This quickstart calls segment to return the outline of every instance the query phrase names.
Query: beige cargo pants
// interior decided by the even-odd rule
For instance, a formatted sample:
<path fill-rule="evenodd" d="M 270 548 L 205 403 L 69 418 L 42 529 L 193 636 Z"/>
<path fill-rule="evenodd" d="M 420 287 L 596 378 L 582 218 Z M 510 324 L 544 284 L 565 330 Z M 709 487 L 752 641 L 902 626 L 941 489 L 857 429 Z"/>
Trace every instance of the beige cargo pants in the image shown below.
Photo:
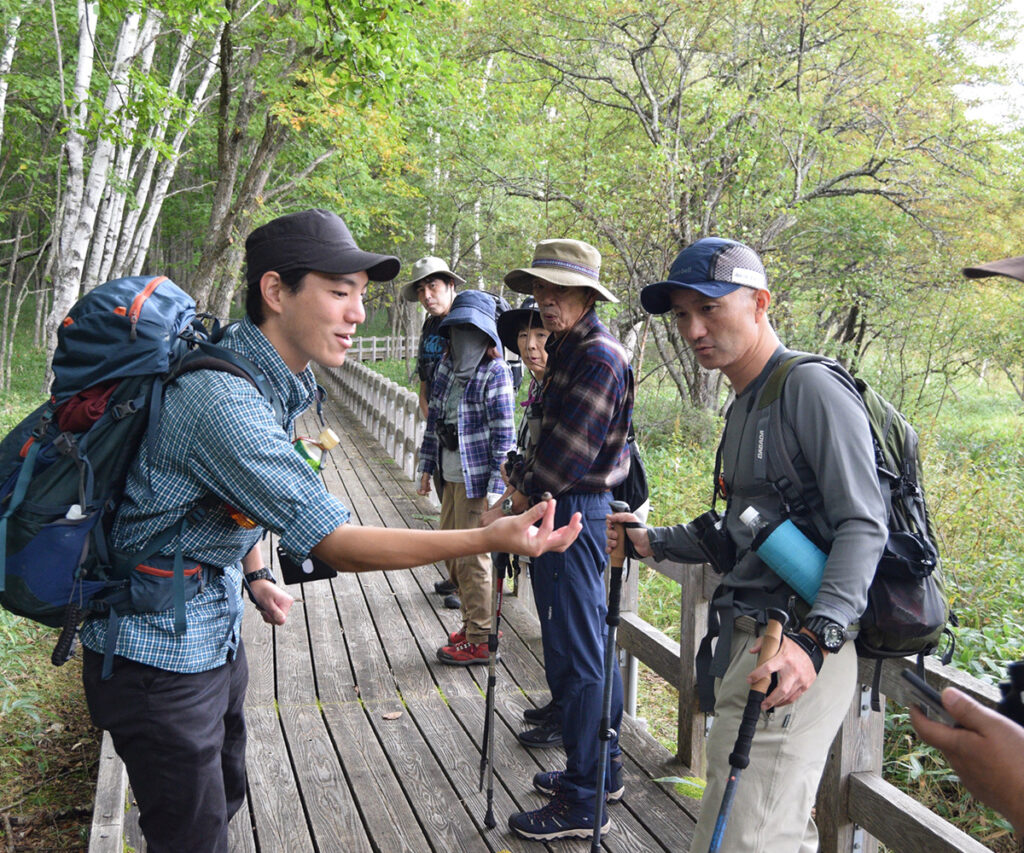
<path fill-rule="evenodd" d="M 762 715 L 753 739 L 749 766 L 742 771 L 721 848 L 722 853 L 813 853 L 818 850 L 818 832 L 810 815 L 829 749 L 853 699 L 857 678 L 857 659 L 853 641 L 848 641 L 839 653 L 828 656 L 814 684 L 794 703 Z M 746 677 L 756 666 L 757 655 L 748 653 L 756 638 L 741 618 L 733 634 L 729 668 L 724 678 L 716 681 L 716 704 L 714 721 L 706 745 L 708 780 L 690 853 L 707 853 L 729 774 L 729 755 L 733 749 L 749 690 Z"/>

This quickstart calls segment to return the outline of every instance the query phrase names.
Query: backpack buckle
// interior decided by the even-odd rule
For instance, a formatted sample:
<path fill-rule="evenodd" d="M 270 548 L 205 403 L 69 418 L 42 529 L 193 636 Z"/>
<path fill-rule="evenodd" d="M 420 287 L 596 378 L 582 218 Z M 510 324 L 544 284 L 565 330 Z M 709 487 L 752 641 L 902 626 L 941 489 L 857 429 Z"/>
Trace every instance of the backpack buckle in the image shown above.
<path fill-rule="evenodd" d="M 76 453 L 77 449 L 76 443 L 72 434 L 66 431 L 60 433 L 54 440 L 53 445 L 54 449 L 61 455 L 67 455 Z"/>
<path fill-rule="evenodd" d="M 133 414 L 139 410 L 134 401 L 129 400 L 120 403 L 113 407 L 112 415 L 115 420 L 120 420 Z"/>

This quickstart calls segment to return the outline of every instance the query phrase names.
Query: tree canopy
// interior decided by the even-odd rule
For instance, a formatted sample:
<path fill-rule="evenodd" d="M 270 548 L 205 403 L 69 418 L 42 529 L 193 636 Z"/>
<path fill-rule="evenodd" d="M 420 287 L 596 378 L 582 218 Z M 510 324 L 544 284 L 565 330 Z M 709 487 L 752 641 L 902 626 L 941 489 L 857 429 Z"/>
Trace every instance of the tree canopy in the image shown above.
<path fill-rule="evenodd" d="M 0 238 L 4 263 L 3 373 L 10 372 L 10 331 L 27 304 L 49 338 L 79 293 L 106 278 L 158 269 L 187 287 L 205 309 L 227 315 L 239 284 L 244 235 L 255 225 L 287 210 L 319 204 L 341 212 L 363 243 L 412 260 L 427 253 L 443 255 L 472 283 L 497 291 L 504 271 L 528 261 L 536 239 L 571 235 L 597 244 L 604 256 L 602 277 L 624 300 L 610 320 L 639 363 L 656 353 L 685 400 L 710 409 L 718 403 L 720 379 L 698 368 L 670 325 L 641 312 L 638 289 L 663 275 L 676 251 L 711 233 L 743 240 L 763 253 L 775 296 L 775 317 L 791 344 L 830 351 L 855 367 L 873 350 L 898 366 L 901 380 L 996 365 L 1019 383 L 1024 330 L 1005 313 L 1005 287 L 963 283 L 959 266 L 1014 253 L 1020 134 L 969 118 L 969 87 L 1010 78 L 1013 69 L 984 60 L 1014 45 L 1020 26 L 1000 0 L 956 0 L 932 19 L 920 7 L 867 0 L 715 0 L 699 4 L 645 0 L 578 0 L 555 7 L 532 0 L 509 0 L 498 15 L 482 1 L 230 0 L 200 9 L 174 0 L 56 0 L 46 7 L 4 0 L 0 68 Z M 396 289 L 383 289 L 375 298 L 392 305 Z"/>

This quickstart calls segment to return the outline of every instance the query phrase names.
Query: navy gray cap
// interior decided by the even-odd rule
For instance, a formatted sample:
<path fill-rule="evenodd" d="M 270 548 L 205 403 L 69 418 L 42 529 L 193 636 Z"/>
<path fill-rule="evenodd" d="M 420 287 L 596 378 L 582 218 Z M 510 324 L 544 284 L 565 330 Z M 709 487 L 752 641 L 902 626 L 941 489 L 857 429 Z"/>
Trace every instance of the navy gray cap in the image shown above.
<path fill-rule="evenodd" d="M 247 282 L 251 285 L 256 284 L 267 271 L 286 272 L 301 270 L 333 274 L 346 274 L 365 271 L 371 281 L 390 281 L 398 275 L 401 265 L 397 257 L 368 252 L 359 248 L 342 218 L 332 212 L 321 209 L 310 209 L 276 218 L 254 230 L 245 241 L 246 254 Z"/>
<path fill-rule="evenodd" d="M 667 279 L 644 287 L 641 292 L 641 304 L 651 314 L 663 314 L 671 309 L 671 292 L 680 289 L 691 289 L 711 298 L 724 296 L 743 286 L 755 289 L 767 289 L 767 276 L 759 256 L 754 250 L 744 244 L 725 238 L 709 237 L 698 240 L 680 252 L 672 264 Z"/>
<path fill-rule="evenodd" d="M 487 334 L 500 351 L 502 345 L 495 322 L 496 304 L 494 297 L 485 291 L 469 290 L 458 293 L 453 301 L 449 312 L 440 323 L 439 328 L 444 335 L 446 329 L 454 325 L 472 325 Z"/>

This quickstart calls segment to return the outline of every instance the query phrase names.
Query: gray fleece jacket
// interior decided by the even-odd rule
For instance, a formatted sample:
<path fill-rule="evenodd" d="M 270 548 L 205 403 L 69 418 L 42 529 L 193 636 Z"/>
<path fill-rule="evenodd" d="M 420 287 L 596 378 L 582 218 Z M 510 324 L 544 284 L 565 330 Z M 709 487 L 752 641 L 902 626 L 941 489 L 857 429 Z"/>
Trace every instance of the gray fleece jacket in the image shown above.
<path fill-rule="evenodd" d="M 827 537 L 831 543 L 821 585 L 809 616 L 823 615 L 845 626 L 855 625 L 866 605 L 868 588 L 887 538 L 885 507 L 876 475 L 873 446 L 866 411 L 859 397 L 823 364 L 807 363 L 793 367 L 780 401 L 771 405 L 783 405 L 784 443 L 801 479 L 811 489 L 807 499 L 828 524 Z M 770 481 L 782 477 L 782 471 L 770 456 L 776 441 L 766 439 L 767 410 L 757 410 L 757 396 L 765 380 L 787 351 L 780 346 L 757 379 L 737 396 L 727 417 L 723 441 L 723 470 L 727 501 L 726 528 L 736 545 L 737 557 L 733 568 L 723 576 L 722 583 L 735 593 L 737 610 L 753 614 L 767 605 L 786 607 L 793 592 L 750 549 L 753 533 L 739 521 L 739 513 L 753 505 L 765 521 L 773 522 L 782 516 L 782 502 Z M 704 561 L 689 525 L 681 525 L 648 529 L 655 560 Z"/>

